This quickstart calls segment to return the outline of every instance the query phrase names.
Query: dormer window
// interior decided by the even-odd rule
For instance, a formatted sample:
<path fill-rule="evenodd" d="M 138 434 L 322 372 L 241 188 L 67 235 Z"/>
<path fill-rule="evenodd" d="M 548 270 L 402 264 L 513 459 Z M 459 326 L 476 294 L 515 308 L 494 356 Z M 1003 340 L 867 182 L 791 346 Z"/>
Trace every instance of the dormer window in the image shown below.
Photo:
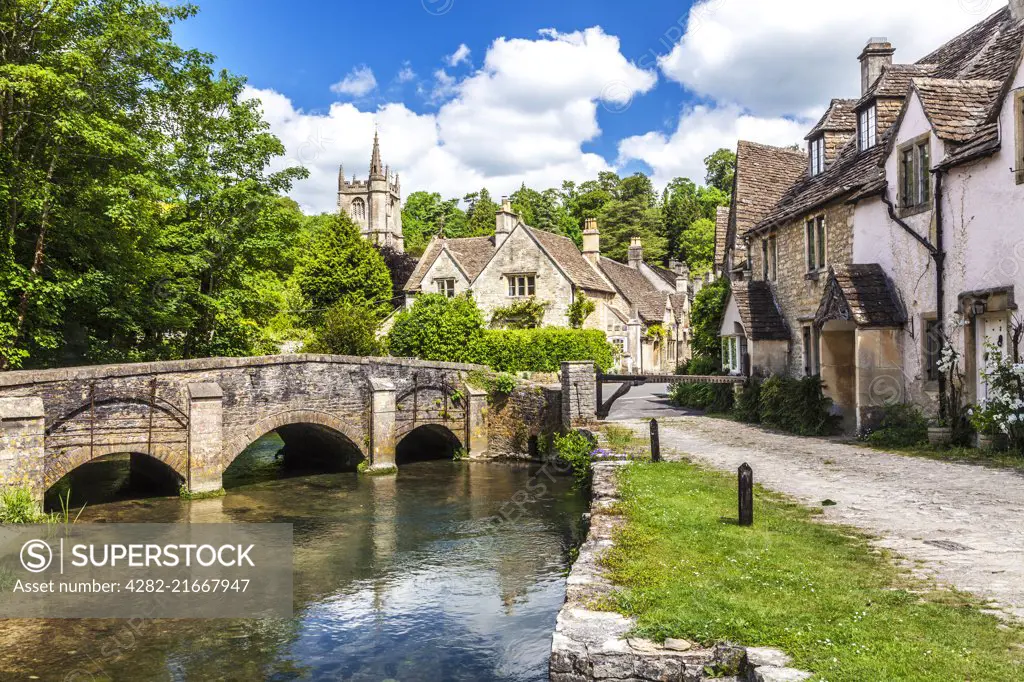
<path fill-rule="evenodd" d="M 860 111 L 858 115 L 858 146 L 861 151 L 869 149 L 875 146 L 877 139 L 877 108 L 874 103 L 868 107 Z"/>
<path fill-rule="evenodd" d="M 810 175 L 813 177 L 823 172 L 825 168 L 824 145 L 824 136 L 818 136 L 810 141 L 809 151 L 810 159 Z"/>

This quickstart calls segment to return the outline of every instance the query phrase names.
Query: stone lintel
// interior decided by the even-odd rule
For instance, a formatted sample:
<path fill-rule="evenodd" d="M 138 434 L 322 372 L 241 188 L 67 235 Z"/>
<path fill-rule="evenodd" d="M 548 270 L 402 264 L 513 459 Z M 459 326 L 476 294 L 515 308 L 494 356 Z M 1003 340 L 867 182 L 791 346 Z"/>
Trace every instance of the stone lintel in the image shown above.
<path fill-rule="evenodd" d="M 384 378 L 378 378 L 372 377 L 369 379 L 373 392 L 395 392 L 396 390 L 395 384 L 391 380 Z"/>
<path fill-rule="evenodd" d="M 24 396 L 26 397 L 16 397 L 0 398 L 0 420 L 9 421 L 44 418 L 45 414 L 43 401 L 41 397 Z"/>
<path fill-rule="evenodd" d="M 224 394 L 220 384 L 209 382 L 211 383 L 192 383 L 188 384 L 189 394 L 192 400 L 209 400 L 222 399 Z"/>

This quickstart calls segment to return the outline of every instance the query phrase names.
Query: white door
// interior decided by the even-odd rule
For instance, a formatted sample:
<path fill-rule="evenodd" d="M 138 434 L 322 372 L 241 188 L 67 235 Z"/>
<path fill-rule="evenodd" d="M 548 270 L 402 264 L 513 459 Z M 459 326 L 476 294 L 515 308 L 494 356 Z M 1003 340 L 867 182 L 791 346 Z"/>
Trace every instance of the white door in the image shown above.
<path fill-rule="evenodd" d="M 976 365 L 977 397 L 979 402 L 986 400 L 988 395 L 988 386 L 983 375 L 989 359 L 994 352 L 997 358 L 1001 358 L 1006 354 L 1008 341 L 1007 326 L 1007 317 L 1005 313 L 989 313 L 976 318 Z"/>

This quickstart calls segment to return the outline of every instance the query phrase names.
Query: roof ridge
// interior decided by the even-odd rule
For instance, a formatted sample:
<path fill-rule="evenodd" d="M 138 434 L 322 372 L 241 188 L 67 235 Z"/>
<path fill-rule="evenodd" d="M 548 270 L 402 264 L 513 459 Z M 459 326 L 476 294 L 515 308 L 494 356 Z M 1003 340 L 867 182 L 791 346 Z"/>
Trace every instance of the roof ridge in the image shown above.
<path fill-rule="evenodd" d="M 787 147 L 782 147 L 742 139 L 738 141 L 738 145 L 744 145 L 777 151 L 790 154 L 806 157 L 807 155 L 806 151 L 799 149 L 794 149 Z"/>

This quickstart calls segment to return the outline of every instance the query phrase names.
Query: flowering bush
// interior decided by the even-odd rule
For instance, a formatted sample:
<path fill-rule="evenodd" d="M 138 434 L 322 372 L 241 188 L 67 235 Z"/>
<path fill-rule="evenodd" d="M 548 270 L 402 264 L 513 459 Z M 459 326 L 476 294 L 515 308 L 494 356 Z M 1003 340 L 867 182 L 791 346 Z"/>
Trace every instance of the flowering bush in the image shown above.
<path fill-rule="evenodd" d="M 996 431 L 1006 434 L 1011 448 L 1018 451 L 1024 451 L 1024 364 L 1002 356 L 992 348 L 983 376 L 988 385 L 987 399 L 971 414 L 972 422 L 983 427 L 987 425 L 989 433 Z"/>

